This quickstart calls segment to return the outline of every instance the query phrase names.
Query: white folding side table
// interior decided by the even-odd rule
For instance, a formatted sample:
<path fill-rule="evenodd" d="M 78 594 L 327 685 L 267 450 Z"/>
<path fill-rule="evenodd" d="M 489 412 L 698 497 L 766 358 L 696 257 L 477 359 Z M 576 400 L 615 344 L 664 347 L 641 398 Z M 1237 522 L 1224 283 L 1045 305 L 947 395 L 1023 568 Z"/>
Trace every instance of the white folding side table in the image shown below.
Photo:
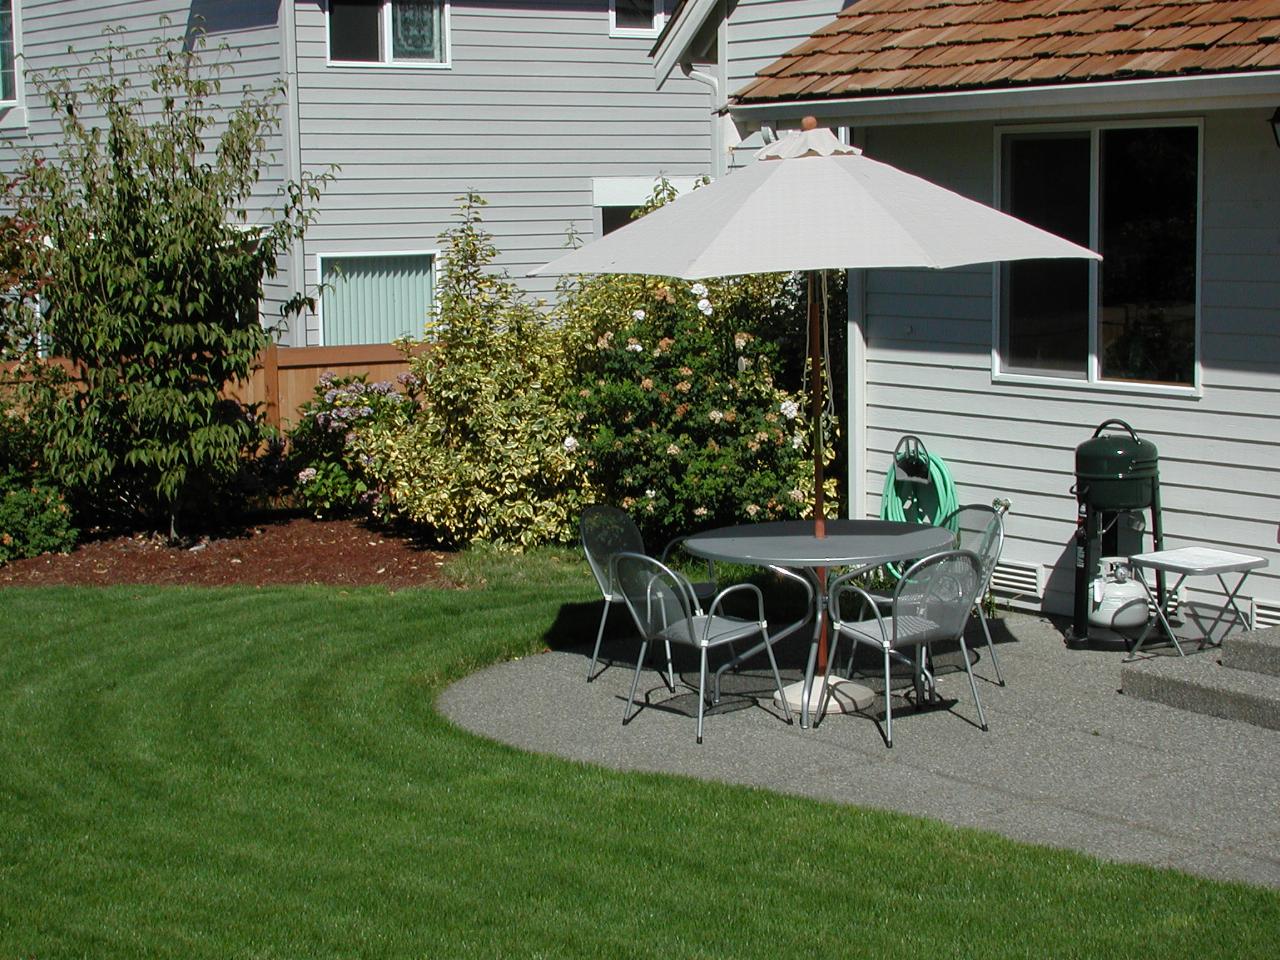
<path fill-rule="evenodd" d="M 1230 610 L 1234 615 L 1233 622 L 1227 624 L 1224 634 L 1236 623 L 1247 629 L 1248 619 L 1237 605 L 1236 598 L 1250 572 L 1269 565 L 1265 558 L 1210 548 L 1190 547 L 1177 549 L 1156 551 L 1129 557 L 1131 568 L 1155 609 L 1155 617 L 1150 619 L 1126 660 L 1134 660 L 1157 621 L 1174 646 L 1180 656 L 1186 656 L 1144 574 L 1144 569 L 1176 574 L 1179 578 L 1172 588 L 1174 595 L 1187 577 L 1216 576 L 1226 601 L 1207 630 L 1201 645 L 1212 640 L 1213 631 Z M 1240 577 L 1234 588 L 1229 588 L 1223 576 L 1230 573 L 1239 573 Z"/>

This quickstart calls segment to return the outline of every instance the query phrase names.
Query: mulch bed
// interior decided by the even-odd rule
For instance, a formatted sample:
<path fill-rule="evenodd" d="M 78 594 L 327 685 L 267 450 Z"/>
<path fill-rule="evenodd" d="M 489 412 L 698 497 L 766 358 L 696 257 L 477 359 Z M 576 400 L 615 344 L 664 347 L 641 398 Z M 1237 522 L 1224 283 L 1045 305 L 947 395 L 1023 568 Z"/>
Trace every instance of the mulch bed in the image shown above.
<path fill-rule="evenodd" d="M 421 546 L 411 539 L 356 521 L 291 518 L 258 523 L 231 534 L 199 541 L 193 545 L 169 546 L 163 537 L 139 535 L 89 540 L 67 555 L 45 555 L 0 566 L 0 586 L 154 584 L 199 586 L 313 584 L 344 586 L 382 585 L 392 589 L 414 586 L 454 586 L 441 571 L 450 554 Z"/>

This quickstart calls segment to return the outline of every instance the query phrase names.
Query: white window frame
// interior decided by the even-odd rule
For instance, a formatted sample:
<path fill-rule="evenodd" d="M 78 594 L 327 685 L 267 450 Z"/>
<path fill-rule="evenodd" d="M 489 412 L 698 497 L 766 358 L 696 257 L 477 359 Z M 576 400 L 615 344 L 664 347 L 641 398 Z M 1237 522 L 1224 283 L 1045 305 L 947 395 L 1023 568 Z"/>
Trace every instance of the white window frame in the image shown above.
<path fill-rule="evenodd" d="M 25 104 L 25 86 L 23 80 L 22 57 L 22 0 L 12 0 L 12 8 L 14 95 L 12 99 L 0 100 L 0 129 L 26 128 L 29 124 Z"/>
<path fill-rule="evenodd" d="M 638 28 L 621 26 L 617 25 L 616 10 L 616 0 L 609 0 L 609 36 L 620 38 L 655 38 L 660 34 L 666 21 L 665 6 L 663 0 L 652 0 L 653 8 L 652 26 L 648 28 Z"/>
<path fill-rule="evenodd" d="M 394 0 L 382 0 L 379 12 L 379 25 L 380 55 L 378 60 L 335 60 L 330 57 L 331 46 L 330 27 L 331 21 L 329 0 L 325 0 L 324 10 L 326 62 L 328 66 L 341 68 L 438 70 L 451 68 L 451 0 L 444 0 L 442 15 L 443 34 L 442 41 L 442 59 L 438 61 L 428 61 L 412 59 L 395 60 L 390 58 L 392 43 L 390 6 Z"/>
<path fill-rule="evenodd" d="M 315 275 L 317 287 L 324 281 L 324 261 L 336 259 L 343 260 L 386 257 L 430 257 L 432 274 L 432 308 L 435 308 L 436 294 L 440 287 L 443 260 L 441 248 L 432 249 L 331 251 L 315 254 Z M 330 346 L 326 341 L 326 331 L 323 306 L 323 290 L 315 297 L 318 346 Z M 337 347 L 365 345 L 336 344 Z M 421 322 L 425 328 L 426 318 L 425 316 Z"/>
<path fill-rule="evenodd" d="M 1127 119 L 1073 123 L 1052 123 L 997 126 L 993 129 L 994 180 L 993 195 L 999 208 L 1003 194 L 1003 139 L 1010 135 L 1046 133 L 1069 133 L 1088 134 L 1090 139 L 1090 234 L 1088 246 L 1096 251 L 1100 243 L 1099 193 L 1101 131 L 1109 129 L 1133 129 L 1163 127 L 1193 127 L 1197 129 L 1197 162 L 1194 321 L 1192 385 L 1146 383 L 1102 378 L 1098 353 L 1099 331 L 1100 266 L 1098 261 L 1089 261 L 1090 298 L 1088 315 L 1089 339 L 1085 377 L 1003 370 L 1001 353 L 1002 331 L 1001 265 L 996 264 L 992 269 L 993 299 L 991 366 L 992 382 L 1066 388 L 1090 391 L 1192 397 L 1202 396 L 1202 308 L 1204 209 L 1204 122 L 1202 116 L 1163 119 Z"/>

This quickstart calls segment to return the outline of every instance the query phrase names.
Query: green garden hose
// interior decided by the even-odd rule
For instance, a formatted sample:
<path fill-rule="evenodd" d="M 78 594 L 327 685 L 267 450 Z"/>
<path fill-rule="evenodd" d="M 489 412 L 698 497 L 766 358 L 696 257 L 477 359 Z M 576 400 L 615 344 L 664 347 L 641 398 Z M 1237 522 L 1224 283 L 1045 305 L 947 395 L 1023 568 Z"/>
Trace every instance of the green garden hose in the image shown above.
<path fill-rule="evenodd" d="M 927 453 L 929 483 L 925 484 L 898 482 L 892 469 L 887 472 L 881 503 L 881 519 L 933 524 L 952 515 L 958 506 L 955 486 L 949 470 L 944 461 L 931 453 Z"/>
<path fill-rule="evenodd" d="M 958 522 L 954 516 L 958 504 L 955 486 L 949 470 L 943 460 L 926 451 L 922 455 L 927 459 L 929 483 L 914 483 L 897 480 L 892 465 L 887 473 L 882 495 L 880 517 L 885 520 L 902 521 L 935 525 L 944 520 L 949 520 L 948 527 L 957 532 Z M 902 575 L 897 567 L 889 566 L 895 577 Z"/>

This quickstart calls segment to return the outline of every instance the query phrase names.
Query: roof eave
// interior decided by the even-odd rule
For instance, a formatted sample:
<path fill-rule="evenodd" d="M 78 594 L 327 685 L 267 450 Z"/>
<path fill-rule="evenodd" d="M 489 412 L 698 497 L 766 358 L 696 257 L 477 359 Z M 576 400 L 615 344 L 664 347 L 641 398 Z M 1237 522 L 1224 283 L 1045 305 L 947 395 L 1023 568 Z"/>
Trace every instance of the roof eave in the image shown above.
<path fill-rule="evenodd" d="M 718 0 L 690 0 L 676 9 L 649 54 L 654 59 L 656 88 L 660 89 L 670 77 L 695 41 L 709 18 L 719 7 Z"/>
<path fill-rule="evenodd" d="M 758 122 L 795 119 L 808 115 L 852 121 L 863 126 L 957 121 L 1049 119 L 1083 114 L 1110 115 L 1274 106 L 1280 98 L 1280 70 L 1264 71 L 946 92 L 887 94 L 866 97 L 781 100 L 747 104 L 731 102 L 728 110 L 733 117 Z"/>

